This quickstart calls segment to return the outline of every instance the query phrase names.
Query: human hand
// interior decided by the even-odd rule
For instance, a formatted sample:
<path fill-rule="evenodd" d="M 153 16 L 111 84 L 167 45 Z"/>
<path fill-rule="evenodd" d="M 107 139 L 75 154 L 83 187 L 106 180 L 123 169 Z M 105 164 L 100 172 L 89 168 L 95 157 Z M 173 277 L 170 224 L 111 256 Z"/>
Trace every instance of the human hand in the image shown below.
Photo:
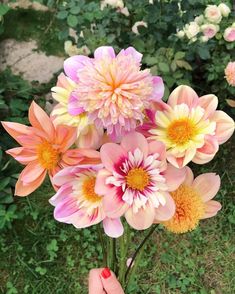
<path fill-rule="evenodd" d="M 114 273 L 109 270 L 109 268 L 100 268 L 98 269 L 92 269 L 89 274 L 89 294 L 124 294 L 124 292 Z"/>

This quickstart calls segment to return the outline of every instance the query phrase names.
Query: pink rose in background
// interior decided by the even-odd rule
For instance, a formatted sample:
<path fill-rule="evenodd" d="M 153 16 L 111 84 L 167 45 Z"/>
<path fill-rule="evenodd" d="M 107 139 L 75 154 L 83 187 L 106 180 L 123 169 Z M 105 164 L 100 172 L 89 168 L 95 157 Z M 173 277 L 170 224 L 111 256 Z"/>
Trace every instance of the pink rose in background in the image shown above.
<path fill-rule="evenodd" d="M 225 70 L 225 77 L 229 85 L 234 86 L 235 86 L 235 62 L 229 62 L 226 67 Z"/>
<path fill-rule="evenodd" d="M 201 26 L 201 30 L 204 36 L 205 36 L 209 39 L 214 37 L 219 30 L 219 26 L 214 24 L 205 24 Z"/>
<path fill-rule="evenodd" d="M 223 36 L 226 41 L 229 42 L 234 42 L 235 40 L 235 27 L 231 26 L 233 27 L 228 27 L 224 32 Z"/>

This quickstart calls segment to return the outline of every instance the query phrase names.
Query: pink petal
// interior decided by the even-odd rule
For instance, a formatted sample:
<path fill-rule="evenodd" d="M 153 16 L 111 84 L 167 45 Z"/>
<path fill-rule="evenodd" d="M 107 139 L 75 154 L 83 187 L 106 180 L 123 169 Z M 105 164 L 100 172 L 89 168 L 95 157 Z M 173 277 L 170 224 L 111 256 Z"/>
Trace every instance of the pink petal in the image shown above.
<path fill-rule="evenodd" d="M 143 55 L 134 48 L 133 47 L 129 47 L 126 49 L 122 49 L 118 55 L 118 56 L 123 55 L 127 56 L 130 55 L 135 59 L 137 64 L 141 63 L 142 57 Z"/>
<path fill-rule="evenodd" d="M 123 138 L 120 145 L 121 145 L 122 148 L 127 152 L 131 151 L 133 153 L 137 148 L 141 150 L 139 151 L 142 151 L 145 157 L 148 155 L 148 143 L 145 137 L 141 134 L 136 132 L 132 132 L 125 136 Z"/>
<path fill-rule="evenodd" d="M 88 64 L 90 64 L 92 61 L 89 57 L 81 55 L 77 55 L 69 58 L 64 61 L 64 70 L 67 76 L 73 80 L 74 82 L 78 82 L 79 80 L 78 75 L 78 71 Z"/>
<path fill-rule="evenodd" d="M 168 185 L 168 191 L 173 191 L 177 189 L 183 182 L 185 180 L 186 172 L 186 168 L 183 168 L 179 169 L 168 163 L 166 171 L 163 174 L 164 178 L 165 176 L 167 187 Z"/>
<path fill-rule="evenodd" d="M 104 59 L 108 57 L 115 58 L 115 53 L 114 49 L 110 46 L 102 46 L 98 48 L 97 48 L 94 53 L 94 58 L 96 59 L 100 59 L 100 58 Z"/>
<path fill-rule="evenodd" d="M 211 200 L 207 202 L 206 201 L 205 213 L 203 217 L 202 218 L 202 219 L 209 218 L 215 216 L 222 207 L 220 203 L 217 201 Z"/>
<path fill-rule="evenodd" d="M 155 210 L 152 204 L 151 203 L 147 203 L 145 207 L 146 208 L 139 208 L 138 212 L 136 213 L 133 212 L 133 208 L 130 208 L 126 211 L 125 216 L 126 220 L 130 226 L 137 230 L 143 230 L 149 228 L 153 223 L 155 215 Z"/>
<path fill-rule="evenodd" d="M 164 84 L 162 78 L 158 76 L 154 76 L 153 79 L 153 92 L 151 96 L 151 100 L 153 101 L 157 101 L 161 100 L 164 94 Z"/>
<path fill-rule="evenodd" d="M 45 169 L 44 171 L 38 178 L 33 181 L 29 183 L 24 183 L 21 178 L 22 172 L 20 175 L 15 187 L 15 195 L 20 196 L 27 196 L 37 189 L 43 182 L 46 176 L 47 172 Z"/>
<path fill-rule="evenodd" d="M 234 123 L 233 119 L 224 112 L 222 111 L 215 111 L 215 113 L 210 118 L 211 120 L 216 122 L 216 129 L 215 134 L 218 140 L 219 144 L 222 144 L 228 140 L 232 135 L 234 131 Z"/>
<path fill-rule="evenodd" d="M 171 105 L 169 106 L 173 107 L 176 105 L 184 103 L 189 106 L 189 109 L 198 105 L 198 96 L 194 90 L 190 87 L 185 85 L 180 85 L 182 86 L 178 86 L 170 95 L 168 101 L 168 105 Z"/>
<path fill-rule="evenodd" d="M 79 207 L 78 207 L 76 198 L 75 198 L 72 196 L 67 195 L 67 197 L 58 203 L 59 204 L 55 207 L 54 214 L 54 218 L 59 221 L 63 222 L 67 222 L 72 223 L 69 221 L 69 217 L 73 215 L 75 213 L 79 211 Z"/>
<path fill-rule="evenodd" d="M 159 207 L 155 209 L 155 222 L 166 221 L 170 219 L 174 216 L 176 207 L 173 199 L 168 192 L 164 192 L 164 197 L 165 197 L 166 203 L 164 206 L 160 205 Z M 163 192 L 161 192 L 162 193 L 163 195 Z"/>
<path fill-rule="evenodd" d="M 49 199 L 49 203 L 54 206 L 58 205 L 61 202 L 65 200 L 68 196 L 69 195 L 70 195 L 73 190 L 72 189 L 72 185 L 71 187 L 70 183 L 67 183 L 61 187 L 54 196 Z"/>
<path fill-rule="evenodd" d="M 219 175 L 217 175 L 214 173 L 204 173 L 206 174 L 202 174 L 195 178 L 195 179 L 192 186 L 199 194 L 202 198 L 204 202 L 206 202 L 210 200 L 216 195 L 219 190 L 221 182 L 220 179 Z"/>
<path fill-rule="evenodd" d="M 107 217 L 103 220 L 103 224 L 104 230 L 106 234 L 107 235 L 112 238 L 117 238 L 123 235 L 124 229 L 122 224 L 120 218 L 113 219 L 111 218 L 107 218 Z"/>
<path fill-rule="evenodd" d="M 111 188 L 108 193 L 104 195 L 103 200 L 103 206 L 106 216 L 112 218 L 118 218 L 122 216 L 125 213 L 129 206 L 126 202 L 124 202 L 120 196 L 122 196 L 123 195 L 118 195 L 117 189 L 115 188 Z"/>
<path fill-rule="evenodd" d="M 192 171 L 187 165 L 185 168 L 186 172 L 185 179 L 183 183 L 184 184 L 188 186 L 191 186 L 192 185 L 194 180 L 194 176 Z"/>
<path fill-rule="evenodd" d="M 51 120 L 44 110 L 37 104 L 33 101 L 30 106 L 28 116 L 29 116 L 29 120 L 31 124 L 34 128 L 38 129 L 47 135 L 48 140 L 53 140 L 54 138 L 55 133 L 55 129 L 53 124 Z"/>
<path fill-rule="evenodd" d="M 206 135 L 205 138 L 205 142 L 203 146 L 201 148 L 197 149 L 196 153 L 193 159 L 191 160 L 195 163 L 200 164 L 204 164 L 212 160 L 217 152 L 219 148 L 218 142 L 216 137 L 210 135 Z"/>
<path fill-rule="evenodd" d="M 110 185 L 107 185 L 105 182 L 107 178 L 108 177 L 112 175 L 112 173 L 111 173 L 105 169 L 101 169 L 98 173 L 97 175 L 95 187 L 95 193 L 102 195 L 106 194 L 110 192 Z"/>
<path fill-rule="evenodd" d="M 124 149 L 120 146 L 114 143 L 106 143 L 101 147 L 100 152 L 101 160 L 104 165 L 109 171 L 113 171 L 115 165 L 121 160 L 126 157 L 126 153 Z"/>
<path fill-rule="evenodd" d="M 79 115 L 80 114 L 84 112 L 84 108 L 79 106 L 79 102 L 77 96 L 72 92 L 69 97 L 68 104 L 68 113 L 72 115 L 73 116 Z"/>
<path fill-rule="evenodd" d="M 102 144 L 107 143 L 103 140 L 106 139 L 106 135 L 104 133 L 104 129 L 102 128 L 98 128 L 94 125 L 89 125 L 85 128 L 87 128 L 87 131 L 84 133 L 80 133 L 76 142 L 77 147 L 81 148 L 98 149 L 99 149 Z"/>
<path fill-rule="evenodd" d="M 148 152 L 149 156 L 151 154 L 157 154 L 155 153 L 159 154 L 159 157 L 157 159 L 162 161 L 166 159 L 166 149 L 165 145 L 161 142 L 157 141 L 151 141 L 148 146 Z"/>
<path fill-rule="evenodd" d="M 211 94 L 207 95 L 205 95 L 199 98 L 199 106 L 201 106 L 205 111 L 204 118 L 206 119 L 212 115 L 215 111 L 218 105 L 218 99 L 215 95 Z"/>

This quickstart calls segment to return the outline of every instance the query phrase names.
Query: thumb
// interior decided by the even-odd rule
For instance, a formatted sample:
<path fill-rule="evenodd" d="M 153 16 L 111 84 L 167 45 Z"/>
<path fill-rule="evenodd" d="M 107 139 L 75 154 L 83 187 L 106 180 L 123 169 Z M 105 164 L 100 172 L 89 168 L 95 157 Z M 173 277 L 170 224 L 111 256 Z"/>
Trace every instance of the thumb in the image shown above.
<path fill-rule="evenodd" d="M 109 268 L 104 268 L 102 272 L 101 273 L 102 283 L 104 288 L 107 293 L 108 294 L 124 294 L 124 292 L 114 273 L 109 270 Z"/>

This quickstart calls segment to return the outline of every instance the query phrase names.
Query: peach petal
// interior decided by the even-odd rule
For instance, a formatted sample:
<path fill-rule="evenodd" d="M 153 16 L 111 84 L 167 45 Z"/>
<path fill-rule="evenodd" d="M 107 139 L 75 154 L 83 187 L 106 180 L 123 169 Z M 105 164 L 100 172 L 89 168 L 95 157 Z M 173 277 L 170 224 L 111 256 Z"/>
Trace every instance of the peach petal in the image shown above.
<path fill-rule="evenodd" d="M 222 111 L 215 111 L 215 112 L 211 118 L 210 118 L 211 120 L 216 122 L 216 129 L 215 134 L 218 140 L 218 143 L 221 144 L 225 143 L 232 135 L 234 131 L 234 123 L 233 119 L 224 112 Z"/>
<path fill-rule="evenodd" d="M 34 162 L 30 162 L 24 169 L 21 174 L 21 181 L 25 183 L 23 184 L 28 184 L 34 181 L 38 178 L 39 178 L 41 174 L 45 171 L 45 167 L 44 169 L 37 161 L 32 161 Z"/>
<path fill-rule="evenodd" d="M 204 219 L 209 218 L 214 216 L 219 212 L 217 211 L 221 210 L 222 206 L 218 201 L 211 200 L 207 202 L 206 201 L 205 213 L 203 217 L 201 218 Z"/>
<path fill-rule="evenodd" d="M 74 144 L 77 136 L 77 129 L 72 127 L 59 125 L 59 126 L 56 127 L 56 144 L 60 145 L 60 151 L 63 152 L 64 152 L 70 147 Z"/>
<path fill-rule="evenodd" d="M 106 143 L 101 147 L 100 152 L 101 160 L 104 165 L 108 170 L 112 172 L 115 164 L 117 164 L 122 158 L 126 157 L 126 153 L 124 149 L 120 146 L 114 143 Z"/>
<path fill-rule="evenodd" d="M 221 182 L 220 179 L 219 175 L 217 175 L 214 173 L 204 173 L 206 174 L 202 174 L 195 178 L 195 179 L 192 186 L 199 194 L 202 198 L 204 202 L 206 202 L 210 200 L 216 195 L 219 190 Z"/>
<path fill-rule="evenodd" d="M 30 135 L 31 133 L 31 128 L 22 124 L 19 123 L 9 122 L 4 121 L 6 122 L 2 122 L 1 121 L 2 125 L 7 132 L 19 143 L 18 138 L 19 136 Z"/>
<path fill-rule="evenodd" d="M 87 127 L 87 132 L 85 133 L 80 133 L 76 142 L 77 147 L 81 148 L 85 148 L 98 149 L 103 144 L 107 142 L 103 142 L 104 140 L 104 136 L 106 140 L 106 135 L 104 135 L 104 131 L 103 128 L 98 129 L 95 125 L 90 125 L 88 126 Z"/>
<path fill-rule="evenodd" d="M 183 168 L 179 169 L 168 163 L 166 171 L 163 174 L 166 180 L 166 183 L 168 187 L 168 191 L 173 191 L 177 189 L 182 183 L 185 179 L 186 173 L 186 168 Z"/>
<path fill-rule="evenodd" d="M 195 163 L 199 164 L 203 164 L 208 162 L 212 160 L 217 152 L 219 148 L 218 142 L 216 138 L 212 136 L 208 135 L 206 135 L 205 138 L 205 142 L 204 144 L 201 148 L 197 149 L 196 153 L 193 159 L 191 160 Z"/>
<path fill-rule="evenodd" d="M 168 105 L 170 105 L 172 107 L 184 103 L 190 108 L 197 106 L 199 101 L 197 93 L 190 87 L 185 85 L 180 85 L 182 86 L 178 86 L 170 95 L 168 101 Z"/>
<path fill-rule="evenodd" d="M 105 182 L 107 178 L 108 177 L 112 175 L 113 174 L 105 169 L 101 169 L 98 173 L 97 175 L 95 187 L 95 193 L 100 194 L 98 195 L 103 195 L 109 193 L 110 189 L 110 185 L 107 185 Z"/>
<path fill-rule="evenodd" d="M 185 175 L 185 179 L 183 183 L 184 184 L 188 186 L 191 186 L 193 183 L 194 179 L 194 175 L 191 169 L 191 167 L 190 169 L 187 165 L 185 168 L 185 173 L 186 171 Z"/>
<path fill-rule="evenodd" d="M 161 161 L 166 159 L 166 149 L 165 145 L 161 142 L 157 141 L 151 141 L 148 146 L 148 154 L 154 154 L 158 153 L 159 155 L 158 160 L 162 160 Z"/>
<path fill-rule="evenodd" d="M 115 58 L 115 53 L 114 49 L 110 46 L 102 46 L 98 48 L 94 51 L 94 55 L 95 59 L 105 58 L 108 57 Z"/>
<path fill-rule="evenodd" d="M 132 132 L 127 135 L 122 139 L 120 146 L 127 152 L 131 151 L 133 153 L 137 148 L 141 150 L 146 158 L 147 154 L 148 156 L 148 143 L 145 137 L 141 134 L 136 132 Z"/>
<path fill-rule="evenodd" d="M 197 148 L 191 148 L 187 150 L 186 150 L 182 165 L 182 167 L 187 165 L 191 160 L 192 162 L 192 158 L 193 159 L 195 155 L 197 150 L 195 149 Z"/>
<path fill-rule="evenodd" d="M 104 195 L 103 200 L 102 198 L 104 210 L 107 217 L 116 218 L 118 218 L 122 216 L 127 210 L 129 206 L 117 195 L 116 188 L 111 188 L 108 193 Z"/>
<path fill-rule="evenodd" d="M 183 166 L 184 157 L 176 157 L 169 152 L 167 152 L 167 158 L 168 162 L 169 162 L 174 166 L 177 168 L 182 168 Z"/>
<path fill-rule="evenodd" d="M 30 106 L 29 111 L 29 120 L 31 124 L 33 127 L 42 131 L 46 134 L 47 134 L 49 140 L 53 140 L 54 139 L 55 131 L 54 125 L 44 110 L 37 104 L 33 101 Z"/>
<path fill-rule="evenodd" d="M 17 148 L 13 148 L 6 151 L 7 154 L 9 154 L 22 164 L 26 165 L 27 164 L 37 159 L 37 157 L 35 151 L 35 150 L 30 149 L 22 147 L 15 147 Z"/>
<path fill-rule="evenodd" d="M 212 94 L 207 94 L 209 95 L 205 95 L 199 98 L 199 106 L 200 106 L 205 110 L 204 117 L 206 119 L 212 115 L 215 112 L 218 105 L 218 100 L 217 96 L 216 96 Z"/>
<path fill-rule="evenodd" d="M 170 219 L 174 216 L 175 210 L 176 209 L 174 200 L 173 199 L 169 193 L 165 192 L 164 193 L 164 195 L 166 202 L 164 206 L 160 205 L 159 207 L 155 209 L 155 218 L 154 222 L 157 223 L 161 222 L 162 221 L 166 221 Z M 162 193 L 163 195 L 163 192 L 161 192 Z"/>
<path fill-rule="evenodd" d="M 143 230 L 149 228 L 153 223 L 155 215 L 155 210 L 152 204 L 148 203 L 147 203 L 145 208 L 139 208 L 139 209 L 137 213 L 134 213 L 132 208 L 130 208 L 126 211 L 125 216 L 126 220 L 130 226 L 137 230 Z"/>
<path fill-rule="evenodd" d="M 72 165 L 85 164 L 96 164 L 100 163 L 100 155 L 98 151 L 87 149 L 70 149 L 72 150 L 68 150 L 62 155 L 61 162 L 60 162 L 63 167 Z"/>
<path fill-rule="evenodd" d="M 112 238 L 117 238 L 123 235 L 124 229 L 122 224 L 120 220 L 120 218 L 113 219 L 111 218 L 107 218 L 107 217 L 103 220 L 103 224 L 104 230 L 106 234 L 107 235 Z"/>
<path fill-rule="evenodd" d="M 15 187 L 15 194 L 16 196 L 20 196 L 22 197 L 27 196 L 37 189 L 43 182 L 46 176 L 47 172 L 45 169 L 44 171 L 35 181 L 25 184 L 21 179 L 21 173 Z"/>

